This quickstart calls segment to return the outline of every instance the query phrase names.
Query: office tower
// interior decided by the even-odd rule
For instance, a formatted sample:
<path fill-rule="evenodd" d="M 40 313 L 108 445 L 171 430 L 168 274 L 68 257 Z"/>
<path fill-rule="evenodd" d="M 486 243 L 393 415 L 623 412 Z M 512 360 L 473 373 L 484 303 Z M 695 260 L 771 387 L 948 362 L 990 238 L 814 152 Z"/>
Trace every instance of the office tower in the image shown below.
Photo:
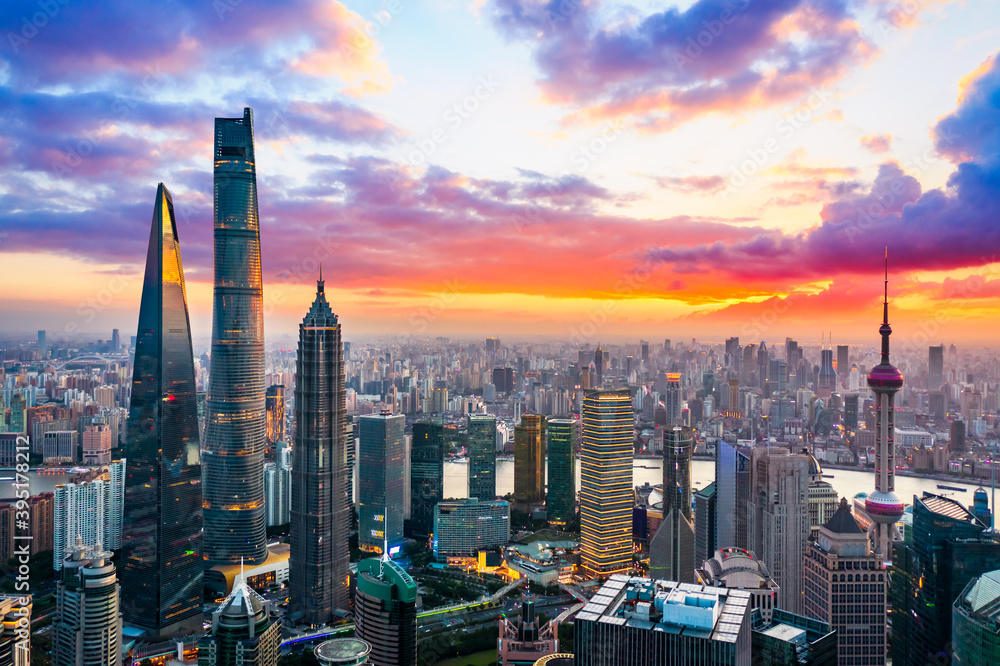
<path fill-rule="evenodd" d="M 0 594 L 0 658 L 0 666 L 30 666 L 31 661 L 30 628 L 32 609 L 32 595 L 24 596 L 15 593 L 10 595 Z"/>
<path fill-rule="evenodd" d="M 195 375 L 184 276 L 171 193 L 162 184 L 158 186 L 151 227 L 137 330 L 126 450 L 122 567 L 123 611 L 126 622 L 139 626 L 157 638 L 201 629 L 202 575 L 202 496 L 199 428 L 197 415 Z"/>
<path fill-rule="evenodd" d="M 513 369 L 506 366 L 506 368 L 494 368 L 492 371 L 492 382 L 495 386 L 498 394 L 505 394 L 511 392 L 514 386 Z"/>
<path fill-rule="evenodd" d="M 681 414 L 683 403 L 683 394 L 681 382 L 682 377 L 682 373 L 667 373 L 666 378 L 666 389 L 664 395 L 664 404 L 666 416 L 666 425 L 671 427 L 681 425 Z"/>
<path fill-rule="evenodd" d="M 717 505 L 716 482 L 711 483 L 694 494 L 694 559 L 696 563 L 708 559 L 717 548 L 716 542 L 717 526 Z"/>
<path fill-rule="evenodd" d="M 391 551 L 401 544 L 403 539 L 404 457 L 404 415 L 391 415 L 387 410 L 379 414 L 362 415 L 359 420 L 360 439 L 359 454 L 359 545 L 363 551 L 382 553 L 386 543 Z"/>
<path fill-rule="evenodd" d="M 778 607 L 797 614 L 802 612 L 803 559 L 810 534 L 810 526 L 807 501 L 809 480 L 810 456 L 803 454 L 790 454 L 788 450 L 779 447 L 753 449 L 751 460 L 750 534 L 751 548 L 768 566 L 773 577 L 780 587 L 777 602 Z"/>
<path fill-rule="evenodd" d="M 120 351 L 121 345 L 120 340 L 119 329 L 115 328 L 112 332 L 111 345 L 111 349 L 112 353 L 116 353 Z"/>
<path fill-rule="evenodd" d="M 964 453 L 966 450 L 966 433 L 965 422 L 960 420 L 951 421 L 950 428 L 949 449 L 957 453 Z"/>
<path fill-rule="evenodd" d="M 535 613 L 535 602 L 531 600 L 522 600 L 519 615 L 514 620 L 501 615 L 499 620 L 498 657 L 498 666 L 534 665 L 541 657 L 558 653 L 559 649 L 558 630 L 558 622 L 552 620 L 539 627 L 541 620 Z"/>
<path fill-rule="evenodd" d="M 417 615 L 416 608 L 417 586 L 411 577 L 397 564 L 383 557 L 382 561 L 371 557 L 358 563 L 357 588 L 355 603 L 356 637 L 372 645 L 370 661 L 374 666 L 416 666 L 416 649 Z"/>
<path fill-rule="evenodd" d="M 841 382 L 845 381 L 850 370 L 849 353 L 849 345 L 838 345 L 836 349 L 837 374 Z"/>
<path fill-rule="evenodd" d="M 822 398 L 829 399 L 837 387 L 837 375 L 833 365 L 833 350 L 824 348 L 821 352 L 821 360 L 820 367 L 817 379 L 817 395 Z"/>
<path fill-rule="evenodd" d="M 903 385 L 903 375 L 889 361 L 889 337 L 892 331 L 888 321 L 887 288 L 887 270 L 886 266 L 884 294 L 883 322 L 879 330 L 881 338 L 881 362 L 870 371 L 867 379 L 868 385 L 875 394 L 876 404 L 876 459 L 875 463 L 876 489 L 865 500 L 865 511 L 872 521 L 869 533 L 875 546 L 875 552 L 887 562 L 892 558 L 892 542 L 901 540 L 896 524 L 904 513 L 903 500 L 894 492 L 895 482 L 894 398 Z"/>
<path fill-rule="evenodd" d="M 596 385 L 599 389 L 603 386 L 603 382 L 605 362 L 605 356 L 600 346 L 595 350 L 593 362 L 596 375 Z"/>
<path fill-rule="evenodd" d="M 112 440 L 110 427 L 105 424 L 94 424 L 86 426 L 82 436 L 82 446 L 83 456 L 82 461 L 84 465 L 104 465 L 111 462 Z"/>
<path fill-rule="evenodd" d="M 603 577 L 632 569 L 632 509 L 633 503 L 632 470 L 634 431 L 634 419 L 630 392 L 626 390 L 598 390 L 589 392 L 584 397 L 582 412 L 581 482 L 580 501 L 581 533 L 581 565 L 588 577 Z"/>
<path fill-rule="evenodd" d="M 53 663 L 59 666 L 120 666 L 122 657 L 122 618 L 119 606 L 119 586 L 111 552 L 104 551 L 100 542 L 86 549 L 78 538 L 61 568 L 56 594 L 56 612 L 52 631 Z"/>
<path fill-rule="evenodd" d="M 266 421 L 265 436 L 268 447 L 273 447 L 277 441 L 285 441 L 285 400 L 283 384 L 276 384 L 267 387 L 265 397 L 265 407 Z"/>
<path fill-rule="evenodd" d="M 290 524 L 291 488 L 292 467 L 287 463 L 288 455 L 284 464 L 280 461 L 265 463 L 264 472 L 266 523 L 268 527 Z"/>
<path fill-rule="evenodd" d="M 544 416 L 537 414 L 522 414 L 520 424 L 514 426 L 515 449 L 514 454 L 514 492 L 515 506 L 521 511 L 530 513 L 545 501 L 545 437 L 546 425 Z"/>
<path fill-rule="evenodd" d="M 773 580 L 765 563 L 756 557 L 753 552 L 740 548 L 722 548 L 710 554 L 697 569 L 697 582 L 708 587 L 736 590 L 747 590 L 750 594 L 750 608 L 759 611 L 765 622 L 771 622 L 779 585 Z"/>
<path fill-rule="evenodd" d="M 944 374 L 943 370 L 944 362 L 944 344 L 937 346 L 930 346 L 928 356 L 928 367 L 929 365 L 927 387 L 931 390 L 939 390 L 944 382 Z"/>
<path fill-rule="evenodd" d="M 837 510 L 826 524 L 821 527 L 817 539 L 808 545 L 805 563 L 805 615 L 830 624 L 836 630 L 838 638 L 837 663 L 843 666 L 858 664 L 884 664 L 886 655 L 886 606 L 887 572 L 880 557 L 874 554 L 867 534 L 860 527 L 852 514 L 846 499 L 842 499 Z"/>
<path fill-rule="evenodd" d="M 56 430 L 43 433 L 43 455 L 45 464 L 76 463 L 77 441 L 77 434 L 75 430 Z"/>
<path fill-rule="evenodd" d="M 613 575 L 575 618 L 574 652 L 577 666 L 621 666 L 627 664 L 683 664 L 687 666 L 750 666 L 751 659 L 750 594 L 745 591 L 706 587 L 661 580 Z"/>
<path fill-rule="evenodd" d="M 1000 663 L 1000 631 L 996 630 L 1000 622 L 1000 570 L 994 570 L 971 580 L 953 604 L 952 615 L 952 663 L 961 666 L 971 666 L 979 664 L 993 664 Z"/>
<path fill-rule="evenodd" d="M 292 499 L 289 514 L 291 522 L 291 550 L 289 566 L 290 595 L 308 625 L 330 622 L 335 609 L 349 609 L 348 584 L 350 516 L 351 503 L 348 485 L 348 462 L 347 442 L 354 437 L 347 413 L 343 348 L 339 320 L 326 301 L 324 281 L 319 279 L 314 301 L 300 325 L 295 384 L 295 432 L 291 478 Z M 359 510 L 362 528 L 370 529 L 371 502 L 377 499 L 379 514 L 384 514 L 388 499 L 384 494 L 390 460 L 394 494 L 390 506 L 399 519 L 398 530 L 402 530 L 402 416 L 390 418 L 393 428 L 386 429 L 386 422 L 380 415 L 362 418 L 361 432 L 362 442 L 361 488 L 364 510 Z M 373 544 L 363 529 L 361 536 L 362 546 Z M 381 500 L 374 485 L 382 487 Z M 382 540 L 380 536 L 375 540 L 381 549 Z"/>
<path fill-rule="evenodd" d="M 641 355 L 640 357 L 643 362 L 648 364 L 649 360 L 649 345 L 648 341 L 642 340 L 640 343 Z"/>
<path fill-rule="evenodd" d="M 751 492 L 750 449 L 746 447 L 719 440 L 716 446 L 715 468 L 716 502 L 716 527 L 715 540 L 716 548 L 734 547 L 750 549 L 749 528 L 749 504 Z"/>
<path fill-rule="evenodd" d="M 435 559 L 443 562 L 452 557 L 470 558 L 476 556 L 477 551 L 506 546 L 510 535 L 510 507 L 506 501 L 481 502 L 474 497 L 465 500 L 440 502 L 434 508 L 433 551 Z"/>
<path fill-rule="evenodd" d="M 859 397 L 857 393 L 849 393 L 844 396 L 844 415 L 843 424 L 845 429 L 850 433 L 855 432 L 858 428 L 858 417 Z"/>
<path fill-rule="evenodd" d="M 85 547 L 90 548 L 99 543 L 111 549 L 121 548 L 123 543 L 123 526 L 125 471 L 132 466 L 124 460 L 112 462 L 109 466 L 108 480 L 98 479 L 82 483 L 57 484 L 53 494 L 53 569 L 61 569 L 64 559 L 73 552 L 73 548 L 79 536 Z M 200 579 L 198 584 L 200 600 Z"/>
<path fill-rule="evenodd" d="M 37 330 L 37 347 L 40 349 L 44 348 L 46 344 L 46 330 Z"/>
<path fill-rule="evenodd" d="M 491 415 L 468 415 L 468 496 L 483 501 L 491 501 L 496 499 L 496 443 L 497 439 L 496 418 Z"/>
<path fill-rule="evenodd" d="M 260 564 L 267 558 L 263 481 L 265 447 L 265 402 L 260 241 L 251 108 L 245 108 L 243 118 L 216 118 L 214 157 L 214 295 L 210 377 L 207 407 L 207 421 L 203 456 L 204 558 L 206 566 L 237 563 Z"/>
<path fill-rule="evenodd" d="M 691 583 L 695 581 L 694 524 L 692 512 L 691 463 L 694 445 L 693 433 L 690 429 L 677 426 L 664 430 L 663 491 L 663 520 L 656 534 L 650 541 L 650 577 L 684 583 Z"/>
<path fill-rule="evenodd" d="M 546 503 L 548 523 L 561 526 L 565 525 L 575 517 L 576 511 L 576 452 L 578 444 L 578 421 L 573 418 L 548 419 L 546 425 L 548 460 L 547 498 Z"/>
<path fill-rule="evenodd" d="M 434 507 L 443 500 L 443 476 L 444 430 L 443 423 L 439 418 L 428 421 L 417 422 L 413 425 L 411 462 L 410 466 L 411 484 L 411 507 L 410 530 L 412 535 L 426 538 L 432 533 L 434 525 Z"/>
<path fill-rule="evenodd" d="M 894 542 L 888 604 L 892 609 L 892 638 L 890 652 L 893 664 L 919 664 L 930 663 L 947 650 L 952 637 L 952 605 L 972 579 L 1000 567 L 1000 541 L 995 533 L 957 500 L 924 492 L 922 497 L 914 497 L 912 530 L 907 540 Z"/>
<path fill-rule="evenodd" d="M 276 666 L 281 655 L 281 622 L 271 607 L 271 603 L 248 587 L 241 575 L 236 581 L 232 591 L 222 604 L 212 614 L 212 626 L 210 632 L 198 641 L 198 666 Z"/>
<path fill-rule="evenodd" d="M 779 609 L 775 609 L 770 621 L 765 620 L 761 612 L 757 610 L 751 611 L 752 645 L 753 663 L 771 666 L 837 666 L 837 633 L 826 623 Z"/>
<path fill-rule="evenodd" d="M 765 389 L 767 384 L 770 355 L 765 342 L 762 341 L 757 351 L 757 359 L 756 357 L 757 371 L 758 387 Z"/>

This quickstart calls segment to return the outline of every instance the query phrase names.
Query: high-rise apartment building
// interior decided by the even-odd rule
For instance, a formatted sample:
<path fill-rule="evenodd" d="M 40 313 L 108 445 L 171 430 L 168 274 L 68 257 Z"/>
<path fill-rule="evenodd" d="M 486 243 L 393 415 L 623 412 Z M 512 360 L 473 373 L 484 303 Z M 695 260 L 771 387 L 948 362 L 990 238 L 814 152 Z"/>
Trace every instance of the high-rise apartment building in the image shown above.
<path fill-rule="evenodd" d="M 694 583 L 695 553 L 694 517 L 692 510 L 691 463 L 694 446 L 693 432 L 690 428 L 676 426 L 664 429 L 663 492 L 663 520 L 656 534 L 650 541 L 650 577 L 658 579 L 672 580 L 683 583 Z"/>
<path fill-rule="evenodd" d="M 434 525 L 434 507 L 443 500 L 443 482 L 444 430 L 443 423 L 439 418 L 428 421 L 418 422 L 413 425 L 410 471 L 411 507 L 410 530 L 413 535 L 426 538 L 432 533 Z"/>
<path fill-rule="evenodd" d="M 271 603 L 249 588 L 241 575 L 235 583 L 232 592 L 212 614 L 212 626 L 209 633 L 198 641 L 198 666 L 276 666 L 281 655 L 281 621 L 271 607 Z"/>
<path fill-rule="evenodd" d="M 246 107 L 242 118 L 215 118 L 214 157 L 214 295 L 211 364 L 203 461 L 204 557 L 207 566 L 233 563 L 260 564 L 267 558 L 263 476 L 266 441 L 262 285 L 252 110 Z"/>
<path fill-rule="evenodd" d="M 810 528 L 807 498 L 808 494 L 810 457 L 805 454 L 791 454 L 783 447 L 753 448 L 751 460 L 751 494 L 749 506 L 749 530 L 752 550 L 768 565 L 772 576 L 780 587 L 776 606 L 793 613 L 801 614 L 803 609 L 802 590 L 804 559 Z"/>
<path fill-rule="evenodd" d="M 566 525 L 576 515 L 576 454 L 579 438 L 579 422 L 573 418 L 554 418 L 547 420 L 546 432 L 548 457 L 546 510 L 549 524 Z"/>
<path fill-rule="evenodd" d="M 60 570 L 66 557 L 72 554 L 79 537 L 86 548 L 92 548 L 99 543 L 110 549 L 122 548 L 125 470 L 130 466 L 123 459 L 109 465 L 108 479 L 98 479 L 78 484 L 73 483 L 56 485 L 53 496 L 53 569 Z"/>
<path fill-rule="evenodd" d="M 497 495 L 496 484 L 496 445 L 497 437 L 496 418 L 491 415 L 468 415 L 468 496 L 485 502 L 495 500 Z"/>
<path fill-rule="evenodd" d="M 874 666 L 886 663 L 886 596 L 888 573 L 880 557 L 873 554 L 868 535 L 860 528 L 852 514 L 846 499 L 842 499 L 838 509 L 827 523 L 821 527 L 817 539 L 808 546 L 805 564 L 805 615 L 830 624 L 838 634 L 838 666 Z"/>
<path fill-rule="evenodd" d="M 417 586 L 413 579 L 397 564 L 383 557 L 382 560 L 371 558 L 358 563 L 357 592 L 355 602 L 356 636 L 373 646 L 369 658 L 373 666 L 416 666 L 416 655 L 417 613 L 416 608 Z"/>
<path fill-rule="evenodd" d="M 951 652 L 952 664 L 959 666 L 968 666 L 1000 663 L 1000 589 L 1000 570 L 994 570 L 971 580 L 953 604 L 952 613 L 952 631 Z"/>
<path fill-rule="evenodd" d="M 290 595 L 309 625 L 330 622 L 335 609 L 349 609 L 348 579 L 351 502 L 348 484 L 348 442 L 354 436 L 347 414 L 344 359 L 340 323 L 326 299 L 324 281 L 319 279 L 314 302 L 300 325 L 295 386 L 295 442 L 292 450 L 291 551 L 289 567 Z M 362 459 L 361 473 L 362 521 L 361 544 L 371 547 L 373 540 L 365 536 L 371 528 L 372 502 L 381 496 L 378 513 L 382 514 L 389 499 L 385 494 L 385 484 L 393 486 L 393 515 L 399 515 L 398 530 L 402 530 L 402 417 L 365 416 L 361 425 Z"/>
<path fill-rule="evenodd" d="M 634 448 L 634 418 L 630 392 L 626 390 L 595 390 L 587 393 L 584 398 L 582 412 L 581 482 L 580 501 L 581 533 L 581 564 L 586 576 L 601 577 L 628 571 L 632 568 L 632 508 L 633 504 L 632 467 Z"/>
<path fill-rule="evenodd" d="M 285 387 L 282 383 L 267 387 L 265 397 L 265 417 L 266 421 L 265 436 L 268 447 L 273 447 L 277 442 L 285 441 L 285 397 L 284 393 Z"/>
<path fill-rule="evenodd" d="M 944 344 L 937 346 L 930 346 L 928 352 L 928 375 L 927 388 L 931 390 L 939 390 L 944 382 Z"/>
<path fill-rule="evenodd" d="M 81 540 L 77 539 L 61 567 L 56 594 L 56 612 L 52 631 L 53 663 L 59 666 L 120 666 L 122 658 L 122 618 L 120 610 L 119 587 L 115 567 L 111 560 L 112 553 L 102 549 L 99 543 L 86 549 Z"/>
<path fill-rule="evenodd" d="M 515 449 L 514 454 L 514 495 L 515 505 L 519 510 L 530 513 L 534 508 L 544 503 L 545 497 L 546 422 L 545 417 L 539 414 L 522 414 L 520 424 L 514 426 Z"/>
<path fill-rule="evenodd" d="M 405 455 L 404 436 L 405 417 L 384 411 L 380 414 L 365 415 L 360 417 L 359 474 L 359 545 L 363 551 L 382 553 L 386 543 L 391 551 L 402 543 L 403 537 L 404 477 Z"/>
<path fill-rule="evenodd" d="M 161 183 L 158 187 L 151 228 L 137 331 L 126 450 L 122 568 L 123 612 L 127 623 L 140 626 L 156 638 L 200 630 L 202 594 L 202 486 L 195 376 L 185 282 L 171 193 Z M 116 547 L 105 540 L 105 546 Z"/>

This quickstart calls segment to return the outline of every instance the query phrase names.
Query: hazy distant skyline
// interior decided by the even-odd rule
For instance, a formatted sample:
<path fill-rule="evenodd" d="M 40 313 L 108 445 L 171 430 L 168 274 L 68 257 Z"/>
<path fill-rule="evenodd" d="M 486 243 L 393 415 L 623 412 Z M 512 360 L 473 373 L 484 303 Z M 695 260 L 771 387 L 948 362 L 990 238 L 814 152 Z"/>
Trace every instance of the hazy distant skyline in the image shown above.
<path fill-rule="evenodd" d="M 327 294 L 349 340 L 384 335 L 551 337 L 585 342 L 739 337 L 745 341 L 833 338 L 835 343 L 874 340 L 880 313 L 882 251 L 889 244 L 894 343 L 989 342 L 1000 319 L 1000 61 L 996 56 L 1000 11 L 988 0 L 840 3 L 815 0 L 656 2 L 489 0 L 429 2 L 296 0 L 279 6 L 242 0 L 208 2 L 59 4 L 35 24 L 39 3 L 17 0 L 0 8 L 0 236 L 0 328 L 13 332 L 46 329 L 51 342 L 73 330 L 107 338 L 112 327 L 135 334 L 150 201 L 160 180 L 174 193 L 194 337 L 207 340 L 211 322 L 212 118 L 255 110 L 267 340 L 293 336 L 323 262 Z"/>

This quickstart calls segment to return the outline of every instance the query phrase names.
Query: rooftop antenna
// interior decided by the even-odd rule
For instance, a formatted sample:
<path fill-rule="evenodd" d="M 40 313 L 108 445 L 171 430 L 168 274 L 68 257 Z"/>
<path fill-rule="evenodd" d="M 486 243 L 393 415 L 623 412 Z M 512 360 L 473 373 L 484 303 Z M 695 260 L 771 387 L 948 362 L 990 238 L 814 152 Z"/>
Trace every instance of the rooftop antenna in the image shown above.
<path fill-rule="evenodd" d="M 384 575 L 384 565 L 390 560 L 388 550 L 387 521 L 387 506 L 385 506 L 383 516 L 382 514 L 383 530 L 383 551 L 382 556 L 380 559 L 380 566 L 379 575 L 382 579 Z"/>

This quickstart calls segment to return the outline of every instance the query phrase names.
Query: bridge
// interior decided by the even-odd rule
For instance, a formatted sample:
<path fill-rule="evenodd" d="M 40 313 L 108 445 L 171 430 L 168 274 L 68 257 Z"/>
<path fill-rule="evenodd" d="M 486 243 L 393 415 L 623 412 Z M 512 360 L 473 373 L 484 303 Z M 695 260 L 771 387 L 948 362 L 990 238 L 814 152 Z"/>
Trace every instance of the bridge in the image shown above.
<path fill-rule="evenodd" d="M 85 354 L 66 360 L 61 363 L 51 363 L 52 367 L 57 370 L 62 370 L 68 365 L 82 363 L 93 365 L 103 364 L 112 362 L 127 363 L 129 356 L 128 354 L 102 354 L 96 353 L 94 354 Z"/>

